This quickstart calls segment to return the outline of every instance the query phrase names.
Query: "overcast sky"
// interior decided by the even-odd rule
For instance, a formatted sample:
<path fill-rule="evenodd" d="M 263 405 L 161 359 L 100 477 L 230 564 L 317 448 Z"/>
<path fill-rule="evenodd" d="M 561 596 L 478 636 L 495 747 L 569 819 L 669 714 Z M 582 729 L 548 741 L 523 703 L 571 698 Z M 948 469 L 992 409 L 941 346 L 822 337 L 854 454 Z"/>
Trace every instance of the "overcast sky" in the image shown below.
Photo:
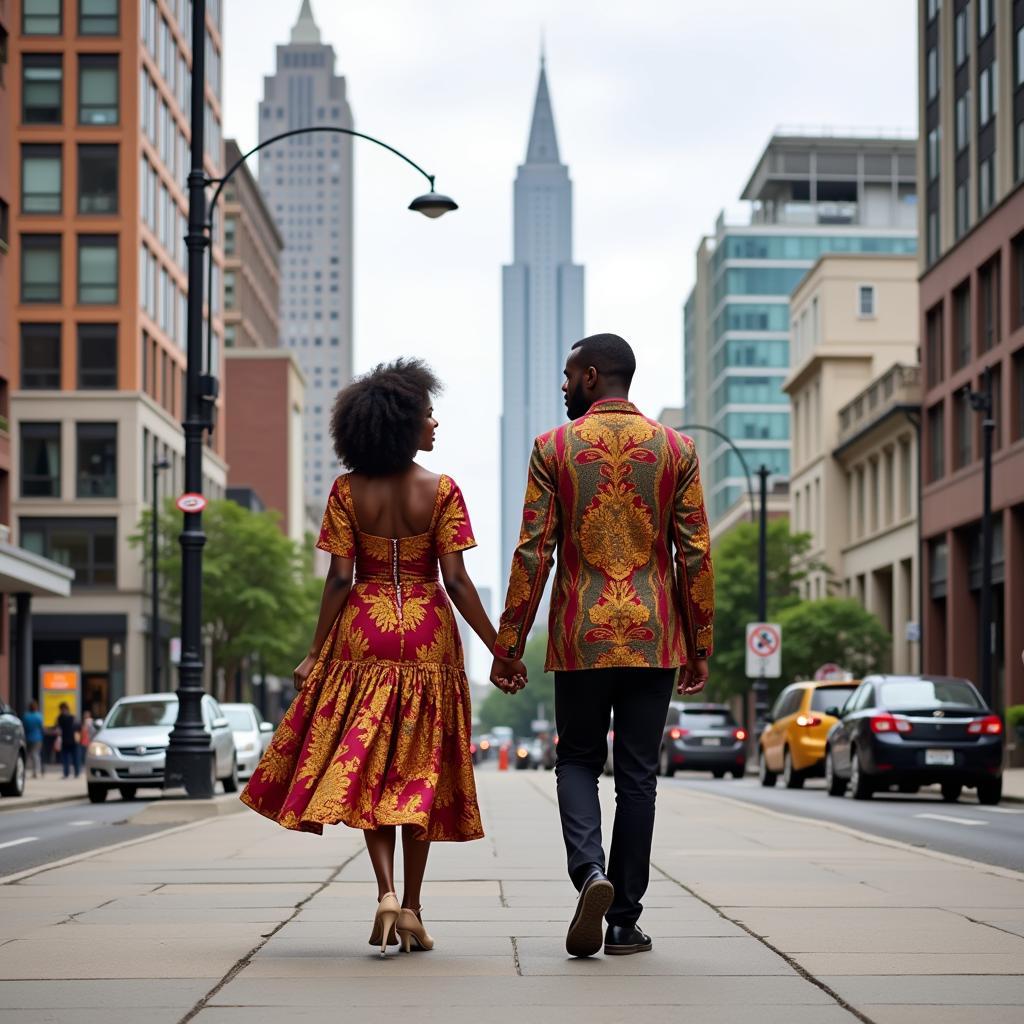
<path fill-rule="evenodd" d="M 511 259 L 512 182 L 525 150 L 543 30 L 559 145 L 575 186 L 575 259 L 586 267 L 586 330 L 619 332 L 634 344 L 640 364 L 633 396 L 649 415 L 681 402 L 681 307 L 692 282 L 694 249 L 722 208 L 738 209 L 737 198 L 769 136 L 777 125 L 916 128 L 916 0 L 640 0 L 601 4 L 588 0 L 497 2 L 493 0 L 313 0 L 313 12 L 345 78 L 357 128 L 394 144 L 436 175 L 438 188 L 458 200 L 461 210 L 431 222 L 404 209 L 425 183 L 412 170 L 382 150 L 356 142 L 355 355 L 357 371 L 404 353 L 426 357 L 449 385 L 439 406 L 439 445 L 426 464 L 455 477 L 466 492 L 481 548 L 467 558 L 477 582 L 500 589 L 497 518 L 501 324 L 500 266 Z M 275 44 L 286 43 L 300 0 L 225 0 L 225 134 L 254 145 L 262 76 L 274 72 Z"/>

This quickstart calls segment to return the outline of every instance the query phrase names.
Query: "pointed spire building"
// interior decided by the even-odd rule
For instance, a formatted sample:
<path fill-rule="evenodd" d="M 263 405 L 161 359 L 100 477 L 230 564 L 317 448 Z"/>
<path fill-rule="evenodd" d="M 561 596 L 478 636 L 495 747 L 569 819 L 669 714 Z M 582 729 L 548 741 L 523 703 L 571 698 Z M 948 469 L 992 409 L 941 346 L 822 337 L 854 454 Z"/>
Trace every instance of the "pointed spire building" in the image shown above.
<path fill-rule="evenodd" d="M 519 168 L 514 187 L 514 261 L 503 268 L 503 413 L 501 423 L 502 576 L 507 573 L 518 536 L 532 439 L 565 420 L 560 385 L 565 357 L 571 344 L 583 336 L 584 268 L 572 262 L 572 186 L 567 166 L 561 163 L 545 63 L 542 57 L 525 162 Z"/>

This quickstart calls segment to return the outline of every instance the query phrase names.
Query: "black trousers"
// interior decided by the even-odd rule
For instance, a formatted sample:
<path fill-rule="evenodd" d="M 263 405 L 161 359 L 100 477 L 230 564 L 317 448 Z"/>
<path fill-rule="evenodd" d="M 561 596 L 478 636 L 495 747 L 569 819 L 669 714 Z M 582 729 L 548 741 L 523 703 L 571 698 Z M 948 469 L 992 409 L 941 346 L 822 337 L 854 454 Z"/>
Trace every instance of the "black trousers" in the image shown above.
<path fill-rule="evenodd" d="M 613 756 L 616 808 L 607 873 L 615 888 L 615 899 L 607 915 L 608 923 L 629 926 L 638 920 L 649 879 L 649 866 L 654 824 L 658 759 L 669 704 L 678 669 L 608 668 L 555 673 L 555 699 L 558 736 L 556 772 L 558 801 L 570 877 L 579 890 L 592 864 L 605 869 L 598 784 L 606 760 L 608 731 L 614 713 Z"/>

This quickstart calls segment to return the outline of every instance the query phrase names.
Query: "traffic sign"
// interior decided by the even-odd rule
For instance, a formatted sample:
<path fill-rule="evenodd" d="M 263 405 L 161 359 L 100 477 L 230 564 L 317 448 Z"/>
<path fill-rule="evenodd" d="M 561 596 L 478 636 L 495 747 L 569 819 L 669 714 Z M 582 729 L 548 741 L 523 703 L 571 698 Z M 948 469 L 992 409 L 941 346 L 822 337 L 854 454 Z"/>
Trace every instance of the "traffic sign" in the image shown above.
<path fill-rule="evenodd" d="M 747 623 L 746 673 L 749 678 L 777 678 L 781 676 L 781 627 L 776 623 Z"/>
<path fill-rule="evenodd" d="M 207 507 L 207 500 L 202 494 L 196 493 L 183 493 L 176 501 L 176 506 L 182 513 L 200 513 Z"/>

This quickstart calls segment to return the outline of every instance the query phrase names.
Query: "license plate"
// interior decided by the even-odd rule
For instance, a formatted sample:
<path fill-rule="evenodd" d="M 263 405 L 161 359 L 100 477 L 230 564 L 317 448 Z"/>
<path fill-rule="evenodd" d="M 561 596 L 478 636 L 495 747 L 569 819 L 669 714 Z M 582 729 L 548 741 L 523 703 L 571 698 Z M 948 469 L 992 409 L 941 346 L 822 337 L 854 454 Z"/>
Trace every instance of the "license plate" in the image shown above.
<path fill-rule="evenodd" d="M 129 766 L 129 776 L 146 776 L 151 774 L 151 766 L 147 764 L 134 764 Z"/>
<path fill-rule="evenodd" d="M 714 738 L 704 738 L 703 745 L 710 746 L 721 746 L 721 739 L 716 737 Z"/>
<path fill-rule="evenodd" d="M 952 766 L 956 763 L 953 750 L 931 749 L 925 750 L 925 764 L 937 766 Z"/>

